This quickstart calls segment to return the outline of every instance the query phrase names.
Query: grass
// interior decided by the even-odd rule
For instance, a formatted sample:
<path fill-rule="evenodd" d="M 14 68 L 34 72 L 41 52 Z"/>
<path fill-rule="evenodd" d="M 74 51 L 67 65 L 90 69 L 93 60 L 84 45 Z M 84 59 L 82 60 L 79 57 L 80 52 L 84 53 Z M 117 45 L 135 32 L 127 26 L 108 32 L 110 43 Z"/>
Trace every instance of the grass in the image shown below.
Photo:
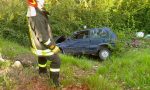
<path fill-rule="evenodd" d="M 3 62 L 0 61 L 0 69 L 4 69 L 10 66 L 11 65 L 11 61 L 10 63 L 7 59 L 7 61 Z"/>
<path fill-rule="evenodd" d="M 110 82 L 106 77 L 105 79 L 102 75 L 98 74 L 96 74 L 89 77 L 86 77 L 81 79 L 82 81 L 82 83 L 86 83 L 90 88 L 90 90 L 122 90 L 121 86 L 120 88 L 118 84 L 114 82 Z"/>
<path fill-rule="evenodd" d="M 24 46 L 19 46 L 18 44 L 10 42 L 10 41 L 2 39 L 0 39 L 0 51 L 4 56 L 9 58 L 12 59 L 16 56 L 20 54 L 29 53 L 30 53 L 29 48 L 23 47 Z"/>
<path fill-rule="evenodd" d="M 67 55 L 62 55 L 60 56 L 64 59 L 62 59 L 64 64 L 61 64 L 65 66 L 67 65 L 71 65 L 79 67 L 84 70 L 88 70 L 92 68 L 92 65 L 96 62 L 92 62 L 94 61 L 88 59 L 85 57 L 83 57 L 79 58 Z"/>
<path fill-rule="evenodd" d="M 104 62 L 98 62 L 94 60 L 90 59 L 86 57 L 75 57 L 68 55 L 60 55 L 60 56 L 62 60 L 60 78 L 62 85 L 65 87 L 69 85 L 74 85 L 83 84 L 87 85 L 90 89 L 91 90 L 127 90 L 125 89 L 134 90 L 149 90 L 150 88 L 150 57 L 149 52 L 150 54 L 149 48 L 142 49 L 134 48 L 130 50 L 125 52 L 126 53 L 120 54 L 123 56 L 113 56 L 108 60 Z M 17 87 L 17 78 L 23 78 L 24 82 L 26 82 L 26 79 L 29 80 L 30 75 L 31 77 L 38 76 L 36 69 L 32 70 L 31 67 L 25 67 L 22 72 L 24 74 L 20 74 L 23 76 L 19 76 L 17 72 L 12 73 L 11 77 L 8 75 L 0 76 L 0 88 L 4 87 L 8 89 Z M 6 56 L 11 59 L 12 59 L 18 55 L 25 53 L 31 53 L 29 49 L 18 45 L 9 41 L 6 41 L 2 39 L 0 39 L 0 44 L 2 55 Z M 2 70 L 2 68 L 6 68 L 11 66 L 12 61 L 8 61 L 6 62 L 0 62 L 0 66 Z M 16 79 L 13 79 L 13 83 L 11 80 L 13 75 Z M 94 69 L 94 66 L 97 66 L 97 69 Z"/>
<path fill-rule="evenodd" d="M 133 49 L 135 50 L 131 50 L 122 55 L 122 57 L 112 57 L 111 60 L 104 62 L 103 67 L 100 67 L 98 71 L 98 73 L 103 75 L 105 77 L 112 81 L 118 82 L 119 83 L 123 86 L 124 86 L 129 89 L 134 89 L 149 90 L 150 88 L 150 69 L 148 69 L 150 66 L 150 57 L 149 53 L 150 53 L 149 49 Z"/>

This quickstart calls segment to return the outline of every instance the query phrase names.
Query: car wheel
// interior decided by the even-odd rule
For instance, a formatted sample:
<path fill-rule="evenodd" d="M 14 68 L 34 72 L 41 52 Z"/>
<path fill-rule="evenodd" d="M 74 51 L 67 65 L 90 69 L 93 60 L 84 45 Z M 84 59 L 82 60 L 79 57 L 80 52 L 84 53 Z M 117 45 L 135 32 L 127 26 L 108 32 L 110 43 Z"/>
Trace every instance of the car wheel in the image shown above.
<path fill-rule="evenodd" d="M 102 47 L 99 51 L 98 55 L 101 60 L 106 60 L 110 55 L 110 50 L 108 48 L 104 47 Z"/>

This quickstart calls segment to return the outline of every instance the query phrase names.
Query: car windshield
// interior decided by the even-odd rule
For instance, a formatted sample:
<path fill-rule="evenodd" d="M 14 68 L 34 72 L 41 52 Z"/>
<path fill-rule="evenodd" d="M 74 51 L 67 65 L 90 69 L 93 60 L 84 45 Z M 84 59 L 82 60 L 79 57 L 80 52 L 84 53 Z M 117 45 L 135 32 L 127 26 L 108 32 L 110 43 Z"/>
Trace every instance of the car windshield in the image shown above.
<path fill-rule="evenodd" d="M 88 36 L 88 30 L 84 31 L 82 31 L 74 33 L 71 38 L 74 39 L 83 39 L 88 38 L 89 34 Z"/>

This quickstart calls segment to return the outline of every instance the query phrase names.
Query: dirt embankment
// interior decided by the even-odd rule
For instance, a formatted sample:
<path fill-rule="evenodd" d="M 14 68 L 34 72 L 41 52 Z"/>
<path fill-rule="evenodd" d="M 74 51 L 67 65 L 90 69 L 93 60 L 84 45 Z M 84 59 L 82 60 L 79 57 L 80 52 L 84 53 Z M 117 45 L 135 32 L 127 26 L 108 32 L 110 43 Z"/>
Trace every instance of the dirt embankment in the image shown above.
<path fill-rule="evenodd" d="M 38 74 L 38 71 L 36 67 L 35 66 L 36 62 L 37 63 L 36 59 L 33 55 L 27 54 L 21 54 L 23 55 L 19 55 L 13 59 L 15 60 L 13 61 L 17 61 L 16 60 L 21 62 L 23 66 L 23 68 L 19 69 L 21 68 L 15 68 L 11 67 L 11 66 L 6 69 L 8 69 L 7 72 L 4 72 L 8 79 L 8 81 L 10 84 L 10 86 L 7 86 L 7 82 L 3 83 L 2 87 L 4 90 L 8 88 L 8 87 L 12 89 L 13 90 L 90 90 L 88 86 L 89 85 L 83 84 L 85 83 L 81 84 L 76 85 L 76 84 L 64 86 L 62 85 L 61 87 L 57 88 L 56 88 L 53 83 L 52 85 L 50 78 L 48 77 L 50 76 L 42 77 Z M 94 72 L 87 72 L 83 70 L 81 70 L 77 67 L 74 67 L 74 78 L 78 79 L 80 79 L 76 77 L 80 77 L 85 76 L 88 74 L 90 75 Z M 60 77 L 61 79 L 63 75 L 60 75 Z M 61 82 L 63 80 L 62 78 Z"/>

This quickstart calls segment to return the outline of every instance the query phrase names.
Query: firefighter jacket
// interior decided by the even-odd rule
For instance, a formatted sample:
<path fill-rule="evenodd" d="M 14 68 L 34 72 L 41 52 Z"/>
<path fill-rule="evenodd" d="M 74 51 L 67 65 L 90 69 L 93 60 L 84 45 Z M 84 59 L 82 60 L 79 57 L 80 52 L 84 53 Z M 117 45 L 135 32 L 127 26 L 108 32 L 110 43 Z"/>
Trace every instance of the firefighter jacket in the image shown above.
<path fill-rule="evenodd" d="M 56 46 L 53 39 L 51 29 L 48 22 L 48 18 L 46 17 L 42 11 L 42 9 L 44 5 L 44 0 L 35 0 L 38 2 L 36 2 L 33 0 L 28 0 L 28 10 L 27 15 L 29 23 L 29 31 L 32 47 L 32 52 L 38 56 L 50 56 L 56 53 L 53 52 L 58 52 L 56 51 L 60 48 L 56 47 L 55 46 Z M 54 46 L 53 48 L 53 50 L 48 47 L 52 47 L 50 46 Z M 29 2 L 32 1 L 31 3 Z"/>

